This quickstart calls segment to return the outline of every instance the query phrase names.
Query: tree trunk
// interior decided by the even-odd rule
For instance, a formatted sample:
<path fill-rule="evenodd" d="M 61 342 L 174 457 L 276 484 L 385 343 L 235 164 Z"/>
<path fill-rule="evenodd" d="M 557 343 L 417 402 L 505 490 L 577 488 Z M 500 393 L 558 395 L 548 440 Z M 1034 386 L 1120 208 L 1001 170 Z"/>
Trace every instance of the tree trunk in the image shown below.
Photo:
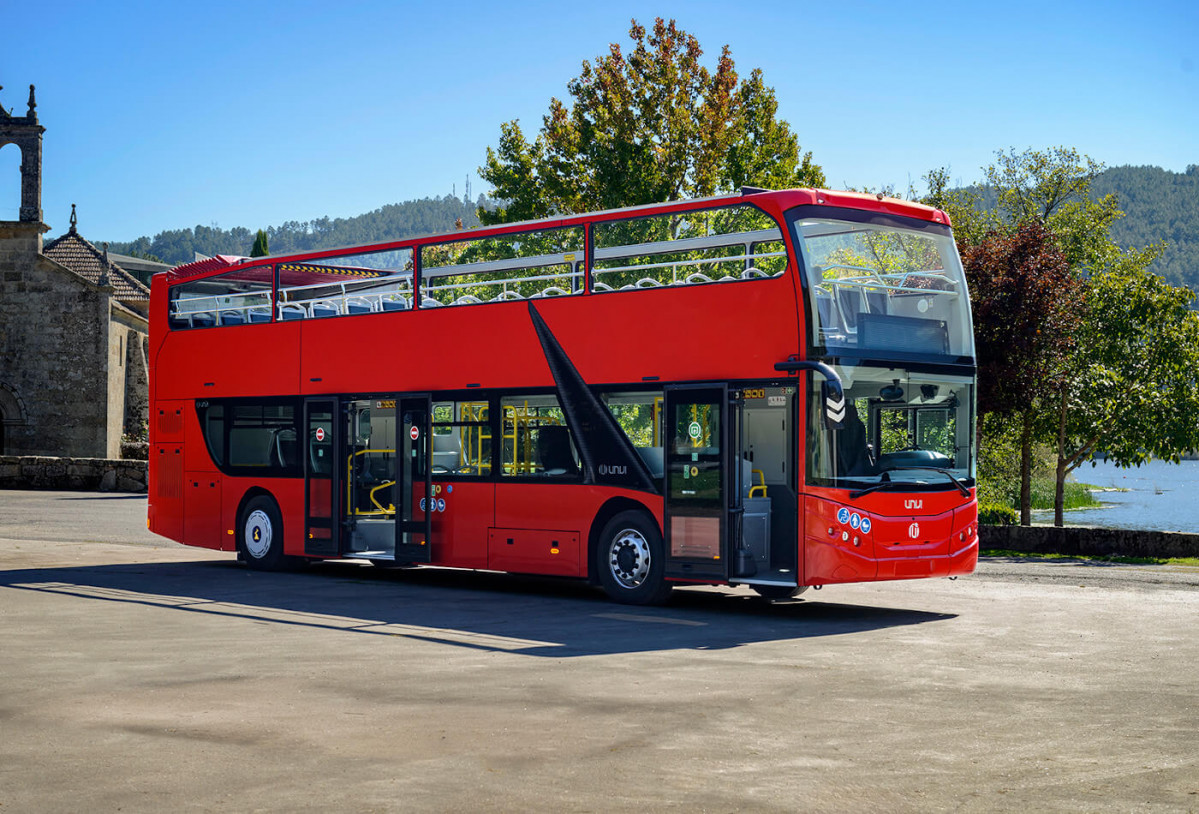
<path fill-rule="evenodd" d="M 1067 401 L 1064 389 L 1061 398 L 1059 414 L 1059 425 L 1057 449 L 1055 479 L 1054 526 L 1060 528 L 1064 525 L 1063 513 L 1064 509 L 1064 481 L 1069 471 L 1065 448 L 1066 436 L 1066 409 Z"/>
<path fill-rule="evenodd" d="M 1021 526 L 1031 526 L 1031 477 L 1032 455 L 1032 419 L 1031 412 L 1026 409 L 1022 414 L 1021 451 L 1021 487 L 1020 496 Z"/>

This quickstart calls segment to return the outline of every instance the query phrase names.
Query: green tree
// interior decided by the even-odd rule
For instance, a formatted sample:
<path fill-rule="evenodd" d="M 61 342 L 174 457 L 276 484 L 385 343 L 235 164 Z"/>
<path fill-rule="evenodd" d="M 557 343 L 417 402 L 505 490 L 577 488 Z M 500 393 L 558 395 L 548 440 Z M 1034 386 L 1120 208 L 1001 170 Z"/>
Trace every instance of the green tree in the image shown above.
<path fill-rule="evenodd" d="M 986 295 L 977 295 L 975 331 L 980 340 L 980 409 L 1001 417 L 1011 401 L 987 401 L 987 396 L 1015 386 L 1011 393 L 1023 393 L 1024 407 L 1018 411 L 1023 447 L 1031 440 L 1046 441 L 1056 448 L 1055 524 L 1061 526 L 1065 478 L 1101 449 L 1120 465 L 1134 465 L 1153 457 L 1176 460 L 1182 452 L 1199 447 L 1199 391 L 1195 371 L 1199 366 L 1199 319 L 1189 309 L 1192 292 L 1171 286 L 1147 269 L 1162 247 L 1122 248 L 1111 238 L 1111 227 L 1123 216 L 1114 195 L 1093 196 L 1092 185 L 1103 166 L 1070 148 L 1058 147 L 1043 151 L 998 152 L 996 163 L 985 169 L 987 187 L 981 190 L 950 190 L 945 169 L 929 173 L 929 202 L 950 212 L 964 257 L 970 258 L 985 241 L 1016 233 L 1033 222 L 1045 226 L 1072 273 L 1084 280 L 1082 291 L 1059 295 L 1078 320 L 1048 324 L 1049 329 L 1069 334 L 1055 352 L 1056 363 L 1028 388 L 1021 387 L 1018 372 L 1025 360 L 991 370 L 984 368 L 982 344 L 990 334 L 1002 335 L 1015 324 L 1036 325 L 1022 309 L 1037 302 L 994 311 L 986 309 Z M 1023 523 L 1028 523 L 1030 497 L 1025 474 L 1020 499 Z M 983 192 L 994 196 L 994 208 L 980 208 Z M 1015 381 L 993 382 L 995 376 L 1016 377 Z M 1025 454 L 1021 470 L 1029 471 Z"/>
<path fill-rule="evenodd" d="M 963 246 L 961 252 L 971 298 L 979 379 L 978 412 L 1013 421 L 1018 427 L 1021 523 L 1028 525 L 1031 520 L 1031 478 L 1038 417 L 1037 400 L 1047 383 L 1058 382 L 1065 373 L 1081 322 L 1084 279 L 1067 262 L 1047 227 L 1036 219 L 1023 222 L 1013 231 L 990 231 L 978 244 Z"/>
<path fill-rule="evenodd" d="M 1153 457 L 1177 462 L 1183 452 L 1199 447 L 1199 316 L 1189 308 L 1194 295 L 1189 289 L 1173 286 L 1147 269 L 1159 250 L 1155 248 L 1120 253 L 1106 268 L 1093 272 L 1087 286 L 1087 305 L 1073 356 L 1047 402 L 1056 436 L 1055 525 L 1062 526 L 1064 485 L 1066 477 L 1100 450 L 1119 466 L 1139 465 Z"/>
<path fill-rule="evenodd" d="M 776 118 L 777 102 L 773 89 L 764 84 L 760 69 L 741 82 L 726 44 L 713 72 L 699 62 L 703 51 L 695 37 L 658 17 L 651 33 L 634 20 L 629 31 L 634 46 L 627 56 L 618 43 L 592 63 L 584 60 L 580 75 L 568 83 L 572 107 L 553 97 L 540 133 L 530 142 L 516 120 L 502 125 L 498 147 L 489 149 L 479 175 L 493 186 L 495 197 L 505 202 L 492 212 L 479 211 L 480 221 L 490 224 L 717 194 L 745 185 L 784 187 L 825 185 L 824 174 L 808 153 L 800 154 L 797 138 L 789 124 Z"/>
<path fill-rule="evenodd" d="M 263 230 L 259 229 L 256 234 L 253 246 L 251 247 L 250 257 L 263 257 L 269 255 L 268 240 L 267 233 Z"/>

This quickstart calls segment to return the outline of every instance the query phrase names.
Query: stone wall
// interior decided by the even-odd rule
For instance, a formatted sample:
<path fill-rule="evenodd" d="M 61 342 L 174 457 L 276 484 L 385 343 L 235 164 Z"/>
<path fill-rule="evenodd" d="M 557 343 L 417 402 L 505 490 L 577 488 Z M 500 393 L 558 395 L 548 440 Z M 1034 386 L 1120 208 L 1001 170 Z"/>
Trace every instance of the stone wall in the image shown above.
<path fill-rule="evenodd" d="M 0 489 L 27 489 L 147 492 L 148 465 L 146 461 L 86 458 L 65 458 L 22 456 L 0 456 Z"/>
<path fill-rule="evenodd" d="M 1054 553 L 1070 555 L 1152 557 L 1199 557 L 1199 534 L 1101 528 L 1095 527 L 979 526 L 981 549 L 1003 549 L 1029 553 Z"/>
<path fill-rule="evenodd" d="M 25 423 L 5 423 L 3 452 L 10 455 L 56 455 L 68 452 L 75 455 L 102 457 L 113 455 L 119 450 L 120 424 L 110 450 L 106 394 L 109 390 L 110 320 L 109 289 L 97 287 L 40 254 L 43 224 L 0 222 L 0 382 L 25 405 Z M 124 382 L 122 378 L 120 397 L 124 404 Z"/>

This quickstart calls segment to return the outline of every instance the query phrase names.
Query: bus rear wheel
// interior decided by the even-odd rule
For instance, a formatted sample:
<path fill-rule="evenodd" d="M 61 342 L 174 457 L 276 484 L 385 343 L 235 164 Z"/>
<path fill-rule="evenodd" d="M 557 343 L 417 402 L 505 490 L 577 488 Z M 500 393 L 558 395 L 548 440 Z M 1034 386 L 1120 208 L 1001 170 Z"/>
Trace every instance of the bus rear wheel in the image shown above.
<path fill-rule="evenodd" d="M 601 585 L 610 598 L 624 604 L 647 605 L 663 603 L 671 594 L 671 585 L 664 580 L 664 546 L 656 522 L 642 511 L 625 511 L 616 515 L 604 526 L 596 551 L 596 567 Z"/>
<path fill-rule="evenodd" d="M 258 495 L 250 500 L 243 509 L 238 523 L 237 542 L 239 552 L 250 568 L 265 571 L 281 570 L 289 564 L 283 553 L 283 529 L 280 511 L 274 499 L 265 495 Z"/>

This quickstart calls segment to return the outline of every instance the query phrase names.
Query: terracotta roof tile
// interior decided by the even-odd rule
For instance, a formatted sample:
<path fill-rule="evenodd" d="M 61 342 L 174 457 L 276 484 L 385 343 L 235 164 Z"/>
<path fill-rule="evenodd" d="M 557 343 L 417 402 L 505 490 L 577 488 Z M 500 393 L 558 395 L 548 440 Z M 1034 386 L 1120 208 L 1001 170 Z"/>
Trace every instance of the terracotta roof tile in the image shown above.
<path fill-rule="evenodd" d="M 98 284 L 104 270 L 104 253 L 73 230 L 45 245 L 43 249 L 44 255 L 94 284 Z M 117 264 L 110 261 L 107 270 L 108 284 L 114 288 L 114 297 L 121 303 L 147 303 L 150 298 L 150 290 Z"/>

